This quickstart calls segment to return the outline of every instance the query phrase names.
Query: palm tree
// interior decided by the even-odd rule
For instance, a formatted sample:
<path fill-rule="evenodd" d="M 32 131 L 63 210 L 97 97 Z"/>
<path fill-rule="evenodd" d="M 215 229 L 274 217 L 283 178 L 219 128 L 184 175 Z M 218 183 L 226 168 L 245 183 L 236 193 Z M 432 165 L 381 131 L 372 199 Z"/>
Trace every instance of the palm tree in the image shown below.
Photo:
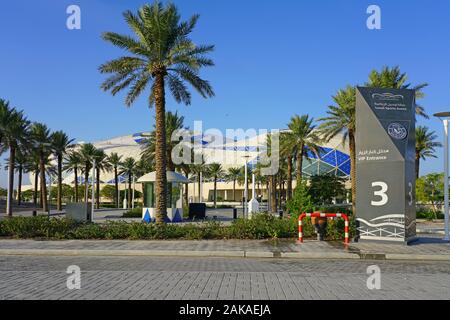
<path fill-rule="evenodd" d="M 74 140 L 69 138 L 65 132 L 61 131 L 56 131 L 51 135 L 52 147 L 56 157 L 57 161 L 57 210 L 62 212 L 62 180 L 63 162 L 63 158 L 66 153 L 68 148 L 70 147 Z"/>
<path fill-rule="evenodd" d="M 127 207 L 129 208 L 133 207 L 131 206 L 132 198 L 132 178 L 135 172 L 136 166 L 137 164 L 134 158 L 128 157 L 121 163 L 120 168 L 120 174 L 126 174 L 128 177 L 128 191 L 127 198 L 128 196 L 127 203 Z"/>
<path fill-rule="evenodd" d="M 40 165 L 39 155 L 38 152 L 33 148 L 31 148 L 30 151 L 27 156 L 26 167 L 26 171 L 31 172 L 33 172 L 34 176 L 34 184 L 33 201 L 34 207 L 37 208 L 38 201 L 39 185 L 39 175 L 40 169 L 39 171 Z"/>
<path fill-rule="evenodd" d="M 101 73 L 113 74 L 102 84 L 102 90 L 109 91 L 114 95 L 128 87 L 130 88 L 125 100 L 126 106 L 131 106 L 138 96 L 150 85 L 149 106 L 155 105 L 156 112 L 155 155 L 156 179 L 156 219 L 158 223 L 163 223 L 167 214 L 166 210 L 167 206 L 166 148 L 165 93 L 166 84 L 176 101 L 187 105 L 191 104 L 191 95 L 184 83 L 188 83 L 205 98 L 212 97 L 214 93 L 208 81 L 199 78 L 199 72 L 202 67 L 213 66 L 213 61 L 204 55 L 213 50 L 214 46 L 197 46 L 189 39 L 189 35 L 193 30 L 200 16 L 194 15 L 188 22 L 180 22 L 180 16 L 176 7 L 172 4 L 164 6 L 159 2 L 142 6 L 136 14 L 126 10 L 124 17 L 135 37 L 109 32 L 103 33 L 103 39 L 129 52 L 130 56 L 121 57 L 103 64 L 99 69 Z"/>
<path fill-rule="evenodd" d="M 120 204 L 119 203 L 119 198 L 118 173 L 118 169 L 121 163 L 122 157 L 123 156 L 120 156 L 116 153 L 111 153 L 108 158 L 109 163 L 112 167 L 114 172 L 115 190 L 115 196 L 114 200 L 117 208 L 119 208 Z"/>
<path fill-rule="evenodd" d="M 165 118 L 166 120 L 166 149 L 167 169 L 170 171 L 175 171 L 176 167 L 172 160 L 171 154 L 173 149 L 180 141 L 172 141 L 172 134 L 178 130 L 183 129 L 184 125 L 184 116 L 178 116 L 177 112 L 174 114 L 170 112 L 166 112 Z M 141 157 L 150 161 L 154 163 L 155 159 L 156 137 L 156 130 L 153 130 L 146 141 L 145 146 L 141 154 Z"/>
<path fill-rule="evenodd" d="M 240 168 L 240 174 L 237 180 L 240 185 L 244 185 L 245 183 L 245 164 L 244 166 Z M 247 185 L 249 186 L 251 182 L 253 170 L 251 165 L 248 162 L 247 165 Z"/>
<path fill-rule="evenodd" d="M 221 164 L 217 163 L 213 163 L 208 166 L 208 176 L 214 179 L 214 207 L 217 208 L 217 180 L 221 178 L 224 174 L 224 172 Z"/>
<path fill-rule="evenodd" d="M 278 209 L 276 198 L 277 200 L 276 183 L 276 176 L 277 172 L 271 172 L 271 174 L 267 175 L 268 185 L 267 183 L 269 197 L 268 195 L 268 199 L 269 203 L 268 206 L 268 210 L 273 213 L 276 213 Z M 272 153 L 276 152 L 276 150 L 273 142 L 272 142 L 275 137 L 275 134 L 269 134 L 266 138 L 267 152 L 267 156 L 271 157 Z"/>
<path fill-rule="evenodd" d="M 294 151 L 292 147 L 288 138 L 289 134 L 288 132 L 282 132 L 280 136 L 280 155 L 284 158 L 286 158 L 287 170 L 287 200 L 290 200 L 292 196 L 292 180 L 293 180 L 292 176 L 293 168 L 292 163 L 294 155 Z"/>
<path fill-rule="evenodd" d="M 231 168 L 229 168 L 227 174 L 227 180 L 229 181 L 233 181 L 233 201 L 236 201 L 236 190 L 235 185 L 236 187 L 236 181 L 240 178 L 241 174 L 241 168 L 237 167 Z"/>
<path fill-rule="evenodd" d="M 16 150 L 14 168 L 18 175 L 17 197 L 17 205 L 20 206 L 22 201 L 22 188 L 23 174 L 27 172 L 27 163 L 28 159 L 24 152 L 25 152 L 23 147 L 24 146 L 20 145 L 19 146 Z M 7 165 L 5 166 L 5 170 L 9 170 L 9 159 L 7 159 Z"/>
<path fill-rule="evenodd" d="M 78 170 L 83 166 L 83 162 L 81 160 L 81 155 L 76 151 L 71 151 L 70 153 L 66 154 L 64 165 L 64 170 L 71 172 L 73 171 L 74 175 L 75 200 L 75 202 L 79 202 L 78 185 Z"/>
<path fill-rule="evenodd" d="M 327 116 L 318 120 L 324 122 L 319 126 L 319 130 L 323 138 L 327 143 L 334 137 L 339 134 L 343 134 L 343 142 L 344 144 L 348 143 L 350 152 L 351 170 L 350 179 L 351 177 L 352 205 L 353 215 L 356 215 L 356 173 L 355 166 L 356 162 L 355 151 L 355 125 L 356 121 L 355 117 L 356 113 L 356 89 L 352 86 L 348 86 L 344 89 L 339 90 L 333 98 L 335 105 L 328 106 Z"/>
<path fill-rule="evenodd" d="M 92 163 L 97 153 L 97 150 L 93 144 L 89 143 L 87 144 L 83 144 L 80 149 L 79 152 L 80 157 L 82 164 L 83 162 L 84 169 L 83 167 L 84 177 L 84 188 L 85 194 L 84 196 L 86 205 L 88 203 L 89 187 L 89 172 L 92 168 Z"/>
<path fill-rule="evenodd" d="M 199 201 L 197 202 L 201 202 L 202 200 L 200 196 L 201 192 L 201 178 L 202 174 L 207 173 L 207 169 L 205 157 L 202 155 L 201 163 L 197 164 L 190 164 L 189 167 L 191 173 L 197 178 L 198 189 L 198 193 Z"/>
<path fill-rule="evenodd" d="M 402 73 L 398 66 L 390 68 L 388 66 L 384 66 L 380 72 L 376 70 L 372 70 L 369 75 L 369 79 L 365 86 L 370 87 L 386 88 L 401 89 L 411 89 L 415 90 L 416 94 L 416 100 L 424 97 L 423 89 L 429 85 L 426 83 L 420 84 L 415 86 L 411 86 L 411 84 L 407 83 L 408 77 L 406 73 Z M 416 114 L 424 117 L 429 119 L 429 116 L 425 113 L 424 108 L 417 104 L 416 105 Z"/>
<path fill-rule="evenodd" d="M 309 115 L 296 115 L 292 117 L 288 127 L 290 131 L 284 133 L 284 144 L 281 149 L 286 148 L 286 145 L 290 145 L 296 159 L 296 171 L 297 185 L 302 181 L 302 174 L 303 158 L 307 150 L 308 150 L 314 153 L 318 156 L 321 149 L 317 142 L 321 141 L 315 131 L 316 126 L 313 125 L 314 119 L 309 117 Z"/>
<path fill-rule="evenodd" d="M 27 166 L 28 158 L 26 152 L 23 147 L 22 145 L 17 151 L 15 162 L 15 167 L 17 168 L 18 176 L 18 180 L 17 199 L 17 203 L 20 207 L 22 200 L 22 191 L 21 193 L 22 188 L 23 174 L 27 172 Z"/>
<path fill-rule="evenodd" d="M 420 160 L 426 160 L 426 158 L 436 158 L 435 152 L 435 148 L 442 147 L 442 143 L 435 141 L 438 138 L 434 131 L 430 131 L 428 127 L 424 126 L 417 126 L 415 132 L 416 140 L 415 153 L 416 175 L 416 179 L 420 178 L 419 177 L 420 164 Z"/>
<path fill-rule="evenodd" d="M 39 170 L 41 197 L 41 202 L 43 211 L 48 211 L 47 201 L 46 172 L 46 164 L 51 153 L 51 138 L 50 131 L 46 125 L 41 123 L 34 123 L 31 127 L 31 135 L 33 139 L 34 144 L 39 157 Z"/>
<path fill-rule="evenodd" d="M 95 159 L 96 186 L 96 208 L 99 209 L 100 207 L 100 182 L 101 184 L 100 175 L 101 171 L 107 172 L 111 170 L 113 168 L 112 167 L 108 161 L 108 157 L 103 150 L 97 150 L 97 151 L 94 157 Z"/>
<path fill-rule="evenodd" d="M 30 122 L 27 120 L 22 111 L 18 111 L 15 109 L 9 107 L 9 102 L 0 99 L 0 134 L 3 149 L 9 148 L 8 178 L 7 211 L 8 216 L 12 216 L 12 207 L 14 184 L 14 175 L 16 159 L 16 153 L 21 144 L 26 143 Z"/>

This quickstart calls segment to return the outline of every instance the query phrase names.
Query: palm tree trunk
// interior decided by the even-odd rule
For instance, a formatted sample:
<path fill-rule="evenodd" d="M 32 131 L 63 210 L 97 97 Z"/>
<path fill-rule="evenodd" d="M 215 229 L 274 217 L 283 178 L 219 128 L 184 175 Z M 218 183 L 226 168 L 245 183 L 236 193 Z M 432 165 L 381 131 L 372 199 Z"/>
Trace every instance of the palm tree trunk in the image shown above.
<path fill-rule="evenodd" d="M 198 185 L 198 201 L 199 203 L 203 201 L 202 200 L 200 197 L 201 185 L 200 172 L 199 172 L 197 177 Z"/>
<path fill-rule="evenodd" d="M 188 192 L 188 184 L 184 184 L 184 191 L 183 195 L 184 201 L 185 206 L 187 206 L 189 205 Z M 186 178 L 189 178 L 189 171 L 186 169 L 187 170 L 183 170 L 184 174 L 185 174 Z"/>
<path fill-rule="evenodd" d="M 78 168 L 76 167 L 74 168 L 75 182 L 75 202 L 78 202 L 79 198 L 78 191 Z"/>
<path fill-rule="evenodd" d="M 41 188 L 42 208 L 44 212 L 48 212 L 47 193 L 46 179 L 45 170 L 44 157 L 43 153 L 41 153 L 40 160 L 40 174 Z"/>
<path fill-rule="evenodd" d="M 100 171 L 98 167 L 96 170 L 96 203 L 96 209 L 100 209 Z"/>
<path fill-rule="evenodd" d="M 22 182 L 23 170 L 23 166 L 21 163 L 19 166 L 18 172 L 19 170 L 18 185 L 18 197 L 17 195 L 18 200 L 18 204 L 20 207 L 22 200 L 21 192 L 22 186 Z"/>
<path fill-rule="evenodd" d="M 288 156 L 287 159 L 287 201 L 289 201 L 291 199 L 292 195 L 292 156 Z"/>
<path fill-rule="evenodd" d="M 184 196 L 183 194 L 184 198 L 185 206 L 188 206 L 189 205 L 189 201 L 188 194 L 189 191 L 188 186 L 190 186 L 186 183 L 184 186 Z"/>
<path fill-rule="evenodd" d="M 12 209 L 13 201 L 14 181 L 14 177 L 15 151 L 16 153 L 15 147 L 11 146 L 10 149 L 10 153 L 8 169 L 8 180 L 7 201 L 7 215 L 11 218 L 13 213 Z"/>
<path fill-rule="evenodd" d="M 420 162 L 420 156 L 417 152 L 416 154 L 415 159 L 415 166 L 416 180 L 419 179 Z"/>
<path fill-rule="evenodd" d="M 165 85 L 164 80 L 165 72 L 159 72 L 155 74 L 155 84 L 154 93 L 156 114 L 155 118 L 156 128 L 155 161 L 156 177 L 155 187 L 156 191 L 155 193 L 156 203 L 155 207 L 156 211 L 156 223 L 164 223 L 167 213 L 167 186 L 166 165 L 167 161 L 166 156 L 166 140 L 165 117 Z"/>
<path fill-rule="evenodd" d="M 36 170 L 35 173 L 34 186 L 34 190 L 33 199 L 34 207 L 37 208 L 38 189 L 39 177 L 39 170 Z"/>
<path fill-rule="evenodd" d="M 62 155 L 58 155 L 58 160 L 57 158 L 58 164 L 58 181 L 57 200 L 57 211 L 62 211 Z"/>
<path fill-rule="evenodd" d="M 128 199 L 127 208 L 131 209 L 132 207 L 132 190 L 132 176 L 131 171 L 128 175 L 128 193 L 127 197 Z"/>
<path fill-rule="evenodd" d="M 235 187 L 236 183 L 236 179 L 234 179 L 233 182 L 233 200 L 235 203 L 236 199 L 236 189 Z"/>
<path fill-rule="evenodd" d="M 88 204 L 88 191 L 89 185 L 88 181 L 89 177 L 89 169 L 90 169 L 88 164 L 86 164 L 85 169 L 85 182 L 84 180 L 85 188 L 85 203 Z"/>
<path fill-rule="evenodd" d="M 167 163 L 167 169 L 168 171 L 172 171 L 175 172 L 175 165 L 172 161 L 171 156 L 171 151 L 169 148 L 167 151 L 167 157 L 166 155 Z"/>
<path fill-rule="evenodd" d="M 355 138 L 353 130 L 349 130 L 349 147 L 350 151 L 351 169 L 351 180 L 352 202 L 352 207 L 353 217 L 356 217 L 356 171 L 355 142 Z"/>
<path fill-rule="evenodd" d="M 301 145 L 297 154 L 296 165 L 296 169 L 297 185 L 301 183 L 302 179 L 302 171 L 303 155 L 304 151 L 303 153 L 304 146 L 302 145 Z"/>
<path fill-rule="evenodd" d="M 271 193 L 270 191 L 271 203 L 271 207 L 270 209 L 272 213 L 273 213 L 277 212 L 276 193 L 276 186 L 275 175 L 272 175 L 270 178 L 270 185 Z"/>
<path fill-rule="evenodd" d="M 214 206 L 217 210 L 217 178 L 215 175 L 214 180 Z"/>
<path fill-rule="evenodd" d="M 115 199 L 116 207 L 119 208 L 119 195 L 118 178 L 118 170 L 117 166 L 114 166 L 115 186 Z"/>

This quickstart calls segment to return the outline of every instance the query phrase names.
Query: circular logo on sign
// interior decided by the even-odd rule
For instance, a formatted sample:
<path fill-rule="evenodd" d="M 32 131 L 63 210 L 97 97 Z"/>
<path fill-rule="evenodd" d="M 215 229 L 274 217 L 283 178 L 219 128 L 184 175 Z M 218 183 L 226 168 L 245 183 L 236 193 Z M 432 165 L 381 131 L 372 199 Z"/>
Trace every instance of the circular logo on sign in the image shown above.
<path fill-rule="evenodd" d="M 407 137 L 408 133 L 408 132 L 405 126 L 399 123 L 390 123 L 388 127 L 388 134 L 393 138 L 398 140 L 402 140 Z"/>

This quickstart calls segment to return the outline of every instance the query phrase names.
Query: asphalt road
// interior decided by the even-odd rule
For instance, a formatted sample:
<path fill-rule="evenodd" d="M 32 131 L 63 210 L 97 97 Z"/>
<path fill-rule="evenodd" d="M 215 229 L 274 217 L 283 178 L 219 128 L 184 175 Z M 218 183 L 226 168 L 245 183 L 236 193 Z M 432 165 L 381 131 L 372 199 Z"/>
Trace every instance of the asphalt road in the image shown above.
<path fill-rule="evenodd" d="M 354 261 L 342 260 L 338 261 L 259 259 L 136 257 L 86 257 L 0 256 L 0 299 L 171 299 L 200 300 L 263 299 L 267 300 L 306 299 L 450 299 L 450 263 L 424 263 L 375 261 Z M 377 265 L 380 269 L 380 289 L 368 289 L 367 284 L 368 277 L 367 268 L 372 265 Z M 80 289 L 68 289 L 66 280 L 73 284 L 74 274 L 67 274 L 67 267 L 75 265 L 81 269 Z"/>

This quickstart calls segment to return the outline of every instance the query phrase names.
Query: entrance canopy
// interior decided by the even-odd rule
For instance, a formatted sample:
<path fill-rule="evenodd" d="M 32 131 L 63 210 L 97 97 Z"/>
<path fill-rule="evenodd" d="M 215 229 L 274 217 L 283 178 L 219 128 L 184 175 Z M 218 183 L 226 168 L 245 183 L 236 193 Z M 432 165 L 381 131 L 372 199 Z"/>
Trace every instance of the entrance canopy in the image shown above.
<path fill-rule="evenodd" d="M 168 171 L 166 173 L 167 178 L 167 182 L 184 183 L 190 183 L 190 182 L 186 177 L 181 174 L 180 174 L 176 172 Z M 152 172 L 145 175 L 138 179 L 138 182 L 155 182 L 156 180 L 156 172 Z"/>

